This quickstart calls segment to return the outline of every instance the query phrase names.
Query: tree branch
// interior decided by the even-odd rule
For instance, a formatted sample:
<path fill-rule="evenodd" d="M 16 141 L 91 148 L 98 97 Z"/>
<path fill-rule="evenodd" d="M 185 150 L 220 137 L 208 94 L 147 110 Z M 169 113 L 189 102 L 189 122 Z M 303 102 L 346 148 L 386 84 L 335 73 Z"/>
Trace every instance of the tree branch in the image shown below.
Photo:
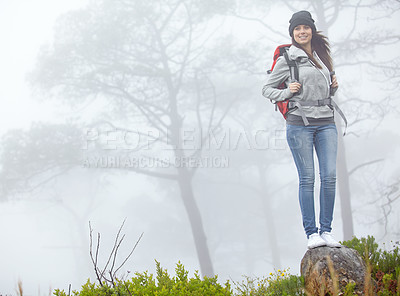
<path fill-rule="evenodd" d="M 359 169 L 366 166 L 377 163 L 385 160 L 383 159 L 375 159 L 377 160 L 368 161 L 370 162 L 363 163 L 355 167 L 351 170 L 348 173 L 349 176 Z"/>
<path fill-rule="evenodd" d="M 98 237 L 96 249 L 96 254 L 97 255 L 93 256 L 93 240 L 92 236 L 93 230 L 89 220 L 90 240 L 90 255 L 91 259 L 96 275 L 98 282 L 103 287 L 104 283 L 113 285 L 115 287 L 116 285 L 115 280 L 116 282 L 117 273 L 121 268 L 127 261 L 131 256 L 136 248 L 143 235 L 143 232 L 140 236 L 133 248 L 128 255 L 123 261 L 121 265 L 114 271 L 116 260 L 117 254 L 120 247 L 125 237 L 125 233 L 120 240 L 119 238 L 126 219 L 125 218 L 117 233 L 113 247 L 109 256 L 107 262 L 102 271 L 100 269 L 98 265 L 98 257 L 100 242 L 100 233 L 98 233 Z M 112 259 L 111 267 L 108 271 L 107 269 Z"/>

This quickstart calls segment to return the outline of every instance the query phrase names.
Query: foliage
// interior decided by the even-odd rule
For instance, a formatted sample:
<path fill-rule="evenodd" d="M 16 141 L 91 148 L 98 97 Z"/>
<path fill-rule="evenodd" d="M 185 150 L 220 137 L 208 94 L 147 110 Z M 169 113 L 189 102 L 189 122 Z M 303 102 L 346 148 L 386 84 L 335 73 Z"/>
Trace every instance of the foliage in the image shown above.
<path fill-rule="evenodd" d="M 269 285 L 267 288 L 267 295 L 305 295 L 302 289 L 304 285 L 304 279 L 301 277 L 289 274 L 285 269 L 281 274 L 279 269 L 275 274 L 270 273 L 270 275 L 267 279 Z"/>
<path fill-rule="evenodd" d="M 344 296 L 349 296 L 354 295 L 355 287 L 356 287 L 356 283 L 348 283 L 345 288 L 344 291 Z"/>
<path fill-rule="evenodd" d="M 394 242 L 391 250 L 383 250 L 379 248 L 373 236 L 369 236 L 366 238 L 361 238 L 359 239 L 355 237 L 351 240 L 343 242 L 342 244 L 348 247 L 355 249 L 361 256 L 367 265 L 369 265 L 371 269 L 371 275 L 375 282 L 375 292 L 379 295 L 385 296 L 390 295 L 396 295 L 400 294 L 399 282 L 400 276 L 400 261 L 399 242 Z"/>
<path fill-rule="evenodd" d="M 376 273 L 376 281 L 377 285 L 376 290 L 378 295 L 381 296 L 385 296 L 396 295 L 396 292 L 400 292 L 400 291 L 396 291 L 399 289 L 398 288 L 397 280 L 393 278 L 393 274 L 385 274 L 384 272 L 380 271 Z"/>
<path fill-rule="evenodd" d="M 381 257 L 378 263 L 378 269 L 386 273 L 394 273 L 397 279 L 400 275 L 400 252 L 399 248 L 400 244 L 399 242 L 397 242 L 393 244 L 393 249 L 388 251 L 385 250 L 381 252 Z"/>
<path fill-rule="evenodd" d="M 353 237 L 353 240 L 345 241 L 341 244 L 354 249 L 360 254 L 364 261 L 372 267 L 372 274 L 376 274 L 379 270 L 385 273 L 394 273 L 396 279 L 400 274 L 400 257 L 399 242 L 393 243 L 393 249 L 388 251 L 380 249 L 373 236 L 369 236 L 366 238 L 359 238 Z"/>
<path fill-rule="evenodd" d="M 355 237 L 351 240 L 346 241 L 342 242 L 343 245 L 353 249 L 357 251 L 365 262 L 370 264 L 373 269 L 377 266 L 379 259 L 380 255 L 378 247 L 378 245 L 375 241 L 375 238 L 372 236 L 368 236 L 367 238 L 361 237 L 363 238 L 359 239 Z"/>
<path fill-rule="evenodd" d="M 68 123 L 47 125 L 43 123 L 33 123 L 29 130 L 17 129 L 10 130 L 1 137 L 1 142 L 0 161 L 1 165 L 0 172 L 0 186 L 3 192 L 2 199 L 15 193 L 30 191 L 37 187 L 37 183 L 42 185 L 49 182 L 59 174 L 63 174 L 73 167 L 77 167 L 81 163 L 82 151 L 81 145 L 82 131 L 75 123 Z"/>
<path fill-rule="evenodd" d="M 201 279 L 197 270 L 192 278 L 188 278 L 188 272 L 181 263 L 176 264 L 175 276 L 171 277 L 166 270 L 161 267 L 160 263 L 156 261 L 156 276 L 147 272 L 139 273 L 135 273 L 135 276 L 128 280 L 116 280 L 113 286 L 109 286 L 105 281 L 103 285 L 92 283 L 89 279 L 82 287 L 80 291 L 73 291 L 71 295 L 78 296 L 119 296 L 164 295 L 185 296 L 189 295 L 198 296 L 214 295 L 219 296 L 226 296 L 235 295 L 240 296 L 285 295 L 307 295 L 303 292 L 304 282 L 302 277 L 289 274 L 288 270 L 278 270 L 266 277 L 262 278 L 252 279 L 246 276 L 246 281 L 242 283 L 235 283 L 236 287 L 236 292 L 233 291 L 228 280 L 223 286 L 217 282 L 217 276 L 211 278 L 205 277 Z M 57 289 L 53 292 L 55 296 L 67 296 L 68 294 L 62 290 Z"/>
<path fill-rule="evenodd" d="M 246 277 L 246 281 L 239 284 L 238 283 L 236 288 L 239 296 L 248 296 L 291 295 L 306 295 L 303 290 L 304 284 L 304 279 L 298 276 L 292 275 L 286 270 L 279 270 L 279 269 L 273 273 L 271 272 L 268 277 L 264 278 L 250 279 L 252 278 Z"/>
<path fill-rule="evenodd" d="M 201 279 L 198 272 L 196 271 L 193 278 L 188 278 L 188 272 L 181 263 L 178 263 L 175 270 L 176 274 L 174 277 L 171 277 L 166 270 L 161 267 L 159 262 L 156 261 L 156 278 L 147 272 L 141 273 L 136 273 L 134 277 L 129 280 L 116 280 L 114 286 L 103 285 L 92 283 L 88 280 L 86 284 L 82 286 L 81 291 L 73 291 L 73 295 L 78 296 L 129 296 L 133 295 L 137 296 L 146 295 L 159 295 L 157 296 L 168 295 L 185 296 L 189 295 L 198 296 L 214 295 L 219 296 L 228 295 L 232 295 L 232 293 L 229 281 L 223 286 L 217 282 L 217 276 L 211 278 L 205 277 Z M 65 291 L 57 289 L 54 293 L 55 296 L 67 296 Z"/>

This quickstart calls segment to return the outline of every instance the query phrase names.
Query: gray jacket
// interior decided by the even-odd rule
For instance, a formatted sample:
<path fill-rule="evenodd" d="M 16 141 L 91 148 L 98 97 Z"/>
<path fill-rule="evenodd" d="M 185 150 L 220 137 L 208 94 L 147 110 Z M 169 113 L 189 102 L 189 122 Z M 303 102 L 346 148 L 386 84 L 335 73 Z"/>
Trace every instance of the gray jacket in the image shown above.
<path fill-rule="evenodd" d="M 301 85 L 301 90 L 295 95 L 292 94 L 288 88 L 282 89 L 278 89 L 279 85 L 284 82 L 288 86 L 290 78 L 289 68 L 284 57 L 283 56 L 279 57 L 274 68 L 262 90 L 262 95 L 271 100 L 280 101 L 291 98 L 291 100 L 300 102 L 309 101 L 315 101 L 328 98 L 337 90 L 330 88 L 331 81 L 330 74 L 328 69 L 319 58 L 315 51 L 313 54 L 315 58 L 323 68 L 321 69 L 317 68 L 309 59 L 307 55 L 303 50 L 292 45 L 289 49 L 289 58 L 297 62 L 299 70 L 299 82 Z M 325 105 L 326 106 L 304 106 L 302 107 L 306 117 L 315 118 L 333 117 L 333 111 L 329 106 Z M 301 115 L 300 110 L 295 110 L 290 113 L 296 115 Z"/>

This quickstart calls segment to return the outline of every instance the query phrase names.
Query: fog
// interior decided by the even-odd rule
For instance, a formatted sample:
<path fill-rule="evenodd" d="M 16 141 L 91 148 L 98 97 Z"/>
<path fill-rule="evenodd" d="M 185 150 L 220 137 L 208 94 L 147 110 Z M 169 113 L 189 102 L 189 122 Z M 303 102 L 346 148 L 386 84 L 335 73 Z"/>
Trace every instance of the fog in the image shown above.
<path fill-rule="evenodd" d="M 176 263 L 182 262 L 192 275 L 195 269 L 208 276 L 216 274 L 221 282 L 242 280 L 243 276 L 260 277 L 276 269 L 290 269 L 290 273 L 297 274 L 307 243 L 302 225 L 297 193 L 297 173 L 285 140 L 285 121 L 270 102 L 260 95 L 276 45 L 289 43 L 288 21 L 294 10 L 310 9 L 318 28 L 328 35 L 340 87 L 336 99 L 349 120 L 346 135 L 340 136 L 339 175 L 333 226 L 335 237 L 340 240 L 373 235 L 383 248 L 400 239 L 399 152 L 400 148 L 398 87 L 399 83 L 400 41 L 398 33 L 400 3 L 396 1 L 321 1 L 318 6 L 315 1 L 147 1 L 83 1 L 17 0 L 1 2 L 0 18 L 3 41 L 0 50 L 1 146 L 0 247 L 0 295 L 17 295 L 16 286 L 21 280 L 26 295 L 48 295 L 52 289 L 77 290 L 89 279 L 97 281 L 91 259 L 89 221 L 93 229 L 93 250 L 100 232 L 99 267 L 103 267 L 112 249 L 118 231 L 125 235 L 117 256 L 118 263 L 122 263 L 142 235 L 132 255 L 117 274 L 127 278 L 135 272 L 155 272 L 155 259 L 173 275 Z M 316 201 L 320 187 L 318 177 L 315 184 Z M 345 131 L 339 116 L 336 121 L 340 131 Z"/>

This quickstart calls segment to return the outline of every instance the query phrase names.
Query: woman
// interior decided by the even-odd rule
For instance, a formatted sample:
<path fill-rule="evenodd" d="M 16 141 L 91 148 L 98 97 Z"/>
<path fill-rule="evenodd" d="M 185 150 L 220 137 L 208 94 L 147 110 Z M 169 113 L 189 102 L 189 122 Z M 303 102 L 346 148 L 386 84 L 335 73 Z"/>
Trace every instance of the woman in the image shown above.
<path fill-rule="evenodd" d="M 335 195 L 336 177 L 337 131 L 335 124 L 332 105 L 318 105 L 318 101 L 324 100 L 334 94 L 338 87 L 338 83 L 334 74 L 333 70 L 329 44 L 326 37 L 317 31 L 311 15 L 308 11 L 300 11 L 293 14 L 289 22 L 289 33 L 292 38 L 292 44 L 288 51 L 289 58 L 297 62 L 299 73 L 299 81 L 290 81 L 289 67 L 284 57 L 279 57 L 276 64 L 263 89 L 263 95 L 269 99 L 276 101 L 290 99 L 301 104 L 289 111 L 287 118 L 287 141 L 291 150 L 298 173 L 299 179 L 299 198 L 303 224 L 308 240 L 308 249 L 321 246 L 338 247 L 342 246 L 331 235 Z M 320 193 L 320 214 L 319 218 L 320 228 L 316 227 L 314 204 L 314 160 L 313 153 L 314 147 L 318 158 L 321 182 Z M 287 89 L 277 89 L 283 81 L 286 85 Z M 305 115 L 308 122 L 305 123 L 301 115 Z"/>

